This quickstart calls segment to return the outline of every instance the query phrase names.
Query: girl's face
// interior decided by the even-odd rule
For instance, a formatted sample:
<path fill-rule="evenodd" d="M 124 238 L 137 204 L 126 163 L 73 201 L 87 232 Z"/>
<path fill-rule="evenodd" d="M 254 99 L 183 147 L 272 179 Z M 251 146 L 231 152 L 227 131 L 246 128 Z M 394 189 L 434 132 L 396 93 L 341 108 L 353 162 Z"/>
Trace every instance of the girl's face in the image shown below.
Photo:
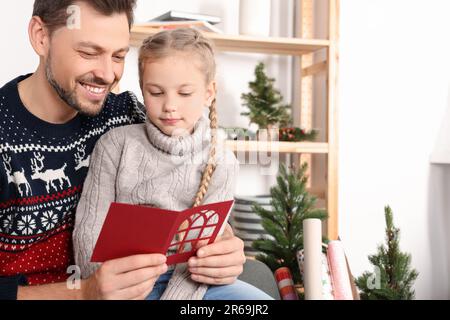
<path fill-rule="evenodd" d="M 187 133 L 192 134 L 195 125 L 201 117 L 206 107 L 210 106 L 215 97 L 215 82 L 208 84 L 205 83 L 205 75 L 199 67 L 200 62 L 198 57 L 192 54 L 177 53 L 162 59 L 154 61 L 150 61 L 145 64 L 142 84 L 143 95 L 148 117 L 164 134 L 171 136 L 184 135 Z"/>

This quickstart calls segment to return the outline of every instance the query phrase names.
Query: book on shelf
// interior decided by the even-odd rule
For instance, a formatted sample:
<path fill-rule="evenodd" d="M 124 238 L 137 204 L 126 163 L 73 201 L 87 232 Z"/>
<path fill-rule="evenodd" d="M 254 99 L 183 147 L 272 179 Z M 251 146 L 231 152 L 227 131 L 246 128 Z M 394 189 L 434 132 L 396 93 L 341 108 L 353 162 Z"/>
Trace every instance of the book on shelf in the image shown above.
<path fill-rule="evenodd" d="M 203 245 L 213 243 L 218 235 L 222 233 L 228 220 L 234 200 L 209 204 L 181 211 L 172 211 L 148 206 L 117 203 L 112 203 L 110 207 L 96 244 L 91 258 L 91 262 L 101 262 L 141 254 L 159 253 L 167 256 L 167 265 L 186 262 L 191 257 L 195 255 L 199 245 Z"/>
<path fill-rule="evenodd" d="M 221 22 L 221 18 L 216 16 L 209 15 L 196 13 L 185 12 L 183 11 L 171 10 L 157 17 L 152 19 L 151 21 L 182 21 L 189 20 L 200 21 L 204 21 L 214 25 L 215 24 L 217 24 Z"/>
<path fill-rule="evenodd" d="M 217 33 L 221 34 L 224 32 L 208 22 L 204 21 L 152 21 L 154 22 L 149 22 L 137 25 L 141 27 L 153 28 L 156 31 L 168 30 L 180 28 L 194 28 L 200 31 Z"/>

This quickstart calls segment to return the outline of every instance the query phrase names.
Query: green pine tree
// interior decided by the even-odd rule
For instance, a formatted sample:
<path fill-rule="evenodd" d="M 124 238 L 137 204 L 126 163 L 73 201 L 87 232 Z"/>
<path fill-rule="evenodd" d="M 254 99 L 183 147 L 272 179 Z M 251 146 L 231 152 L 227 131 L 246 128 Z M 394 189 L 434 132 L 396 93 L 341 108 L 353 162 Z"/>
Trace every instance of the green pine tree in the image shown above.
<path fill-rule="evenodd" d="M 399 248 L 399 236 L 400 230 L 393 225 L 393 216 L 391 208 L 388 205 L 385 209 L 386 231 L 386 239 L 387 245 L 379 245 L 377 254 L 369 256 L 369 260 L 375 267 L 375 272 L 366 272 L 356 280 L 356 284 L 361 291 L 361 298 L 369 300 L 409 300 L 414 299 L 415 293 L 412 287 L 418 275 L 418 271 L 410 269 L 411 257 L 409 254 L 401 252 Z"/>
<path fill-rule="evenodd" d="M 322 220 L 327 218 L 327 214 L 325 210 L 315 209 L 316 198 L 308 193 L 306 189 L 308 180 L 305 174 L 307 167 L 306 163 L 298 170 L 293 168 L 290 173 L 283 164 L 281 165 L 279 174 L 277 178 L 277 185 L 271 188 L 271 202 L 272 210 L 267 210 L 258 205 L 254 205 L 253 209 L 262 219 L 262 225 L 268 234 L 269 234 L 275 239 L 261 239 L 253 241 L 253 248 L 261 252 L 256 258 L 266 264 L 273 271 L 281 267 L 288 267 L 293 275 L 295 284 L 301 283 L 301 279 L 296 255 L 297 251 L 303 249 L 303 220 L 310 218 L 317 218 Z"/>
<path fill-rule="evenodd" d="M 274 88 L 274 79 L 267 76 L 264 71 L 265 67 L 264 63 L 260 62 L 255 69 L 256 80 L 249 83 L 249 85 L 251 92 L 241 95 L 245 105 L 250 111 L 241 113 L 244 116 L 249 116 L 251 123 L 254 123 L 258 125 L 260 129 L 265 129 L 274 126 L 284 127 L 292 122 L 290 114 L 290 105 L 282 105 L 283 98 L 280 92 Z"/>

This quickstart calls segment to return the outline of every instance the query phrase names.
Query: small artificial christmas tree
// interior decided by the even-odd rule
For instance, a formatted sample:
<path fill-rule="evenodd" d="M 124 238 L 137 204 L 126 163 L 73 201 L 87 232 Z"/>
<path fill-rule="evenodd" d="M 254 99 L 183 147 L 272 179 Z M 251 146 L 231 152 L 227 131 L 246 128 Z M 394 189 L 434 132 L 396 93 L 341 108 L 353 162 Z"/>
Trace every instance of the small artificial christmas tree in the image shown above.
<path fill-rule="evenodd" d="M 393 225 L 393 216 L 391 208 L 385 206 L 386 235 L 387 247 L 383 245 L 379 245 L 377 254 L 369 256 L 369 260 L 375 267 L 375 272 L 366 272 L 356 280 L 356 284 L 361 291 L 361 298 L 368 300 L 409 300 L 414 299 L 415 293 L 412 287 L 415 280 L 418 276 L 418 271 L 410 269 L 411 257 L 409 254 L 400 252 L 399 245 L 399 236 L 400 230 Z"/>
<path fill-rule="evenodd" d="M 249 109 L 249 112 L 240 113 L 244 116 L 249 116 L 251 123 L 256 123 L 259 127 L 259 129 L 265 129 L 270 128 L 273 126 L 283 127 L 291 123 L 290 106 L 282 104 L 283 98 L 279 91 L 273 87 L 275 79 L 267 77 L 264 71 L 265 67 L 264 63 L 260 62 L 255 69 L 256 80 L 254 82 L 250 82 L 249 86 L 252 92 L 242 95 L 242 100 L 244 101 L 244 105 Z"/>
<path fill-rule="evenodd" d="M 284 165 L 281 165 L 279 174 L 277 178 L 277 185 L 271 189 L 271 194 L 272 198 L 271 202 L 272 210 L 267 210 L 258 205 L 254 205 L 253 209 L 262 219 L 262 224 L 267 233 L 271 235 L 274 239 L 258 239 L 253 242 L 253 248 L 261 252 L 256 258 L 268 265 L 271 270 L 274 271 L 281 267 L 287 267 L 291 270 L 295 284 L 301 284 L 301 279 L 296 254 L 299 250 L 303 249 L 303 220 L 310 218 L 324 219 L 328 217 L 325 210 L 315 209 L 316 198 L 312 196 L 306 191 L 307 181 L 305 174 L 307 167 L 306 162 L 299 170 L 293 169 L 289 173 Z"/>

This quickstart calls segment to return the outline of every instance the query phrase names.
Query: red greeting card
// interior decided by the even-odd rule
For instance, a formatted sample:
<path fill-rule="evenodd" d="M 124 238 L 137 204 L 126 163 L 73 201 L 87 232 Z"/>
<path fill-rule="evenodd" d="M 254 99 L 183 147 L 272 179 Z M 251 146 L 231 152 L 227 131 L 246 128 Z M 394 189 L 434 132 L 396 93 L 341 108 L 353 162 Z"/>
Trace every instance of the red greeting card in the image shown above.
<path fill-rule="evenodd" d="M 93 252 L 91 262 L 104 262 L 110 260 L 139 254 L 160 253 L 168 256 L 167 265 L 186 262 L 192 256 L 196 254 L 198 241 L 209 244 L 214 242 L 217 236 L 223 229 L 231 211 L 234 201 L 225 202 L 209 204 L 180 212 L 142 206 L 117 203 L 112 203 Z"/>

